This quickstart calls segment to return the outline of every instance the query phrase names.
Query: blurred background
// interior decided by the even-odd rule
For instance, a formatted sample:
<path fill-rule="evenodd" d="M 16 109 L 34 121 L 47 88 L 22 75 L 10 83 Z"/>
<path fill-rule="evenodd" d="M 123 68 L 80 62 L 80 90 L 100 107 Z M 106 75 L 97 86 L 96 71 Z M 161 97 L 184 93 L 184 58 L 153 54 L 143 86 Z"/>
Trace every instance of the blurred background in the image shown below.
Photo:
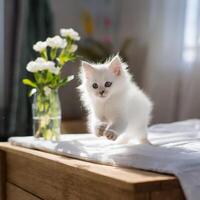
<path fill-rule="evenodd" d="M 26 66 L 27 62 L 36 57 L 32 49 L 32 45 L 39 40 L 44 40 L 48 36 L 52 36 L 59 33 L 59 28 L 73 28 L 80 33 L 81 37 L 78 53 L 81 59 L 96 61 L 101 61 L 118 52 L 129 65 L 130 70 L 139 86 L 151 97 L 155 104 L 152 123 L 163 123 L 192 118 L 200 118 L 200 51 L 200 0 L 100 0 L 0 0 L 0 140 L 6 140 L 9 136 L 28 135 L 32 135 L 31 104 L 31 100 L 27 95 L 29 89 L 22 84 L 22 78 L 30 76 L 26 70 Z M 76 88 L 78 82 L 77 78 L 60 91 L 60 98 L 62 106 L 63 124 L 63 132 L 85 132 L 85 127 L 84 123 L 85 115 L 84 111 L 81 106 Z M 65 69 L 65 74 L 72 74 L 77 75 L 79 67 L 80 59 L 73 63 L 67 63 Z"/>

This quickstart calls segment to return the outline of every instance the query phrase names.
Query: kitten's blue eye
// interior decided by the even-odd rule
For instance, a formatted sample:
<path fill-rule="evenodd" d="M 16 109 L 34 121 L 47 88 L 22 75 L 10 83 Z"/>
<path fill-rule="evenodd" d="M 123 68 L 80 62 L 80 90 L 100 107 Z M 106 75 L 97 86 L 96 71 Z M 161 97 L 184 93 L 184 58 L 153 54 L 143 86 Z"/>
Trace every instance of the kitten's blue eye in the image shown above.
<path fill-rule="evenodd" d="M 112 84 L 113 83 L 108 81 L 106 82 L 105 83 L 105 87 L 110 87 Z"/>
<path fill-rule="evenodd" d="M 98 84 L 97 83 L 93 83 L 92 87 L 95 89 L 99 88 L 98 87 Z"/>

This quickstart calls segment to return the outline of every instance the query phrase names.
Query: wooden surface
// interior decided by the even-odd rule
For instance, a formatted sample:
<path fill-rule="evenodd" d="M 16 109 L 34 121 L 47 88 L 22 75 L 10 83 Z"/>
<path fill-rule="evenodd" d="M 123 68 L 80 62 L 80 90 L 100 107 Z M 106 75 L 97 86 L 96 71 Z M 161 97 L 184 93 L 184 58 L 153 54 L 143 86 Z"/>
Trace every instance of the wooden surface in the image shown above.
<path fill-rule="evenodd" d="M 6 186 L 6 190 L 7 198 L 5 199 L 10 200 L 40 200 L 40 198 L 38 198 L 34 195 L 33 195 L 28 192 L 27 192 L 20 188 L 10 183 L 7 183 Z"/>
<path fill-rule="evenodd" d="M 0 150 L 0 200 L 2 199 L 6 199 L 5 198 L 6 193 L 5 195 L 6 186 L 6 161 L 5 157 L 6 153 L 5 152 Z"/>
<path fill-rule="evenodd" d="M 87 132 L 87 128 L 86 123 L 84 120 L 63 120 L 61 126 L 61 132 L 64 133 L 85 133 Z"/>
<path fill-rule="evenodd" d="M 168 199 L 173 200 L 180 200 L 184 199 L 178 180 L 173 176 L 166 175 L 139 170 L 133 169 L 128 169 L 102 165 L 60 156 L 25 148 L 13 146 L 6 143 L 0 143 L 0 149 L 6 153 L 7 175 L 7 182 L 18 187 L 27 192 L 41 199 L 49 200 L 54 199 L 58 200 L 73 199 L 71 200 L 78 199 L 88 200 L 103 199 L 116 200 L 121 199 L 126 200 L 130 199 L 134 200 L 155 200 L 159 199 L 166 200 Z M 7 191 L 11 191 L 8 188 Z"/>

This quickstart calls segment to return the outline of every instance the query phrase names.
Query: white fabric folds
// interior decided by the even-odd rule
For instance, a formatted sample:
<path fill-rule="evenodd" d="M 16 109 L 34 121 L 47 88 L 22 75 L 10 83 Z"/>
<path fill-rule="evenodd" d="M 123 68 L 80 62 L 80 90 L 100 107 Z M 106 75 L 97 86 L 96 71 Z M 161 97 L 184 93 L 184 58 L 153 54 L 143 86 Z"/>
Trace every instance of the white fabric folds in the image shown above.
<path fill-rule="evenodd" d="M 132 167 L 149 170 L 157 172 L 161 172 L 173 174 L 177 176 L 180 182 L 187 199 L 190 200 L 200 200 L 200 120 L 194 119 L 180 122 L 176 122 L 168 124 L 160 124 L 149 127 L 149 138 L 153 145 L 123 145 L 116 144 L 104 138 L 97 138 L 90 134 L 66 134 L 61 136 L 61 141 L 57 143 L 31 137 L 11 137 L 9 140 L 10 143 L 24 147 L 37 149 L 53 153 L 99 163 L 125 167 Z"/>

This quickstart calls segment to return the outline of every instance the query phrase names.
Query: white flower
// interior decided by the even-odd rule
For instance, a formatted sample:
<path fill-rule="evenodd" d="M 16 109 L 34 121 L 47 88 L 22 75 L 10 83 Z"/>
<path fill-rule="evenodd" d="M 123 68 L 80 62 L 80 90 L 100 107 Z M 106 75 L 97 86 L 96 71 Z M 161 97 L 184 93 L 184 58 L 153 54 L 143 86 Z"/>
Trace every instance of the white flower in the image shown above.
<path fill-rule="evenodd" d="M 52 67 L 50 70 L 50 72 L 56 75 L 58 75 L 60 72 L 60 68 L 58 67 Z"/>
<path fill-rule="evenodd" d="M 78 48 L 79 47 L 75 44 L 71 45 L 71 46 L 69 50 L 69 52 L 74 53 Z"/>
<path fill-rule="evenodd" d="M 47 46 L 46 40 L 45 42 L 39 41 L 37 43 L 33 45 L 33 49 L 38 52 L 41 52 L 45 50 Z"/>
<path fill-rule="evenodd" d="M 70 75 L 69 77 L 68 75 L 68 82 L 69 82 L 74 79 L 74 75 Z"/>
<path fill-rule="evenodd" d="M 50 88 L 46 86 L 44 88 L 45 95 L 48 96 L 51 92 L 51 88 Z"/>
<path fill-rule="evenodd" d="M 33 73 L 38 71 L 36 65 L 37 64 L 33 61 L 30 61 L 27 65 L 26 67 L 27 71 L 32 72 L 33 72 Z"/>
<path fill-rule="evenodd" d="M 36 66 L 38 68 L 38 72 L 39 71 L 47 70 L 55 66 L 55 63 L 52 61 L 48 61 L 41 57 L 39 57 L 35 60 Z"/>
<path fill-rule="evenodd" d="M 78 32 L 74 31 L 72 28 L 68 29 L 63 29 L 65 28 L 61 29 L 60 28 L 60 33 L 62 37 L 68 37 L 72 39 L 73 40 L 78 40 L 76 41 L 80 40 L 80 36 L 79 36 Z"/>
<path fill-rule="evenodd" d="M 40 57 L 35 60 L 36 64 L 36 66 L 38 69 L 38 71 L 48 70 L 51 71 L 51 69 L 55 67 L 55 63 L 52 61 L 46 61 L 44 58 Z"/>
<path fill-rule="evenodd" d="M 49 39 L 48 37 L 46 41 L 48 46 L 50 46 L 52 48 L 65 48 L 67 44 L 67 43 L 66 39 L 64 39 L 57 35 L 58 36 L 55 36 L 51 38 L 49 36 Z"/>
<path fill-rule="evenodd" d="M 44 58 L 40 57 L 38 58 L 34 61 L 30 61 L 27 65 L 26 70 L 27 68 L 27 71 L 34 73 L 39 71 L 48 70 L 52 73 L 58 75 L 60 71 L 60 68 L 56 67 L 55 68 L 55 63 L 52 61 L 46 61 Z"/>

